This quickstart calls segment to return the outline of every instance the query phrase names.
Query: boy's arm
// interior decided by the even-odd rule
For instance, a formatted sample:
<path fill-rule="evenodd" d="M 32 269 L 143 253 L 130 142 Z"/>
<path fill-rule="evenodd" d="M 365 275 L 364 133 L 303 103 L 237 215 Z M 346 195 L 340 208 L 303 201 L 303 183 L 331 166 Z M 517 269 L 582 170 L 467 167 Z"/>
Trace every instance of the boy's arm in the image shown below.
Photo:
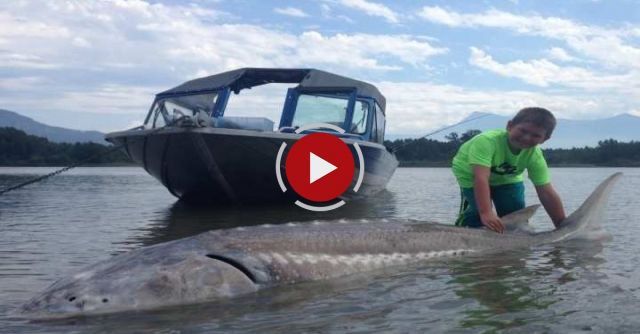
<path fill-rule="evenodd" d="M 550 183 L 535 187 L 539 199 L 548 214 L 552 220 L 556 228 L 557 228 L 560 222 L 566 218 L 562 202 L 560 197 Z"/>
<path fill-rule="evenodd" d="M 489 182 L 490 168 L 478 165 L 472 165 L 474 177 L 474 195 L 479 214 L 483 225 L 492 230 L 499 233 L 504 233 L 504 226 L 498 216 L 493 211 L 491 202 Z"/>

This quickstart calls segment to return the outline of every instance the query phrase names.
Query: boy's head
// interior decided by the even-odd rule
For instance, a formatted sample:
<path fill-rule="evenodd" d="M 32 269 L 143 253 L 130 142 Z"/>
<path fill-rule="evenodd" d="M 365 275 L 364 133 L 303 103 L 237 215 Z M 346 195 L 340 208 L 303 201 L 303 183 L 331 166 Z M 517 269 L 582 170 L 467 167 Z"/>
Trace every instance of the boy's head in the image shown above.
<path fill-rule="evenodd" d="M 552 113 L 546 109 L 537 107 L 529 107 L 520 110 L 513 119 L 508 122 L 507 127 L 509 134 L 509 140 L 511 145 L 520 149 L 532 147 L 545 141 L 550 138 L 553 131 L 556 125 L 556 120 Z"/>
<path fill-rule="evenodd" d="M 546 132 L 545 140 L 550 138 L 552 133 L 555 128 L 556 124 L 556 120 L 553 114 L 548 110 L 544 108 L 536 107 L 528 107 L 520 110 L 514 117 L 514 118 L 510 121 L 511 125 L 515 125 L 527 122 L 532 123 L 537 126 L 543 128 Z"/>

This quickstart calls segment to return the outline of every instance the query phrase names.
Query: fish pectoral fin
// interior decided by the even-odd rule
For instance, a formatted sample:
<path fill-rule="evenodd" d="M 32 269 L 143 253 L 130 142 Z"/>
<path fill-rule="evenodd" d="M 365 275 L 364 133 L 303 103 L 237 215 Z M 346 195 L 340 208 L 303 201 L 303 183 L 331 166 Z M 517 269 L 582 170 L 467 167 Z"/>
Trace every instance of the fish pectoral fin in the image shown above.
<path fill-rule="evenodd" d="M 534 215 L 537 210 L 541 205 L 539 204 L 535 204 L 514 212 L 501 217 L 502 222 L 504 225 L 506 231 L 512 231 L 531 232 L 531 228 L 528 223 L 530 218 Z"/>

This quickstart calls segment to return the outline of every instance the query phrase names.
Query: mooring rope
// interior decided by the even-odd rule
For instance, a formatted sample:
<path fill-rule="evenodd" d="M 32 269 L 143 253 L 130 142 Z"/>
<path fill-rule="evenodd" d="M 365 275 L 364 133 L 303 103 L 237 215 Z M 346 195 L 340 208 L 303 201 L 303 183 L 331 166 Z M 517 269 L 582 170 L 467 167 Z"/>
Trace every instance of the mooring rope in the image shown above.
<path fill-rule="evenodd" d="M 403 143 L 395 146 L 391 147 L 391 152 L 395 152 L 400 148 L 405 146 L 416 142 L 417 140 L 428 137 L 441 132 L 448 129 L 473 121 L 477 120 L 490 115 L 491 114 L 484 114 L 470 119 L 466 119 L 457 123 L 450 125 L 446 126 L 435 131 L 429 133 L 423 136 L 417 138 L 412 141 Z"/>
<path fill-rule="evenodd" d="M 90 161 L 99 157 L 105 156 L 123 148 L 124 148 L 125 144 L 121 144 L 113 147 L 105 152 L 101 152 L 93 155 L 81 161 L 66 167 L 57 170 L 48 174 L 41 176 L 35 178 L 13 186 L 7 188 L 0 191 L 0 196 L 10 191 L 14 190 L 19 189 L 26 186 L 49 178 L 85 164 Z M 168 123 L 164 126 L 160 128 L 157 128 L 149 132 L 148 134 L 152 134 L 160 130 L 177 123 L 184 119 L 190 117 L 188 116 L 184 115 Z M 129 131 L 143 127 L 144 126 L 140 126 L 129 129 Z"/>
<path fill-rule="evenodd" d="M 105 152 L 101 152 L 93 155 L 88 158 L 83 160 L 79 162 L 66 167 L 60 169 L 50 173 L 24 182 L 7 188 L 0 191 L 0 196 L 7 192 L 21 188 L 30 184 L 38 182 L 59 174 L 74 168 L 82 165 L 88 162 L 93 159 L 106 155 L 110 154 L 124 147 L 124 145 L 118 145 Z"/>

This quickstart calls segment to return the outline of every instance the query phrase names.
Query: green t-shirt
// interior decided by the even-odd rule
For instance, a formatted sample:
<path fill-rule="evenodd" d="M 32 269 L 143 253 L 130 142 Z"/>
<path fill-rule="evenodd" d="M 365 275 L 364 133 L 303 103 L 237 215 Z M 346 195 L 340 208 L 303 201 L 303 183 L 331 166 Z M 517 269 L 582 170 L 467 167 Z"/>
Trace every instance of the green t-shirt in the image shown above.
<path fill-rule="evenodd" d="M 517 154 L 513 154 L 509 148 L 507 130 L 492 130 L 481 133 L 462 145 L 453 160 L 452 166 L 453 172 L 461 188 L 473 188 L 474 180 L 472 165 L 479 165 L 491 168 L 489 183 L 491 186 L 522 182 L 524 169 L 527 169 L 528 175 L 534 185 L 543 185 L 550 182 L 550 177 L 545 159 L 539 146 L 522 150 Z"/>

